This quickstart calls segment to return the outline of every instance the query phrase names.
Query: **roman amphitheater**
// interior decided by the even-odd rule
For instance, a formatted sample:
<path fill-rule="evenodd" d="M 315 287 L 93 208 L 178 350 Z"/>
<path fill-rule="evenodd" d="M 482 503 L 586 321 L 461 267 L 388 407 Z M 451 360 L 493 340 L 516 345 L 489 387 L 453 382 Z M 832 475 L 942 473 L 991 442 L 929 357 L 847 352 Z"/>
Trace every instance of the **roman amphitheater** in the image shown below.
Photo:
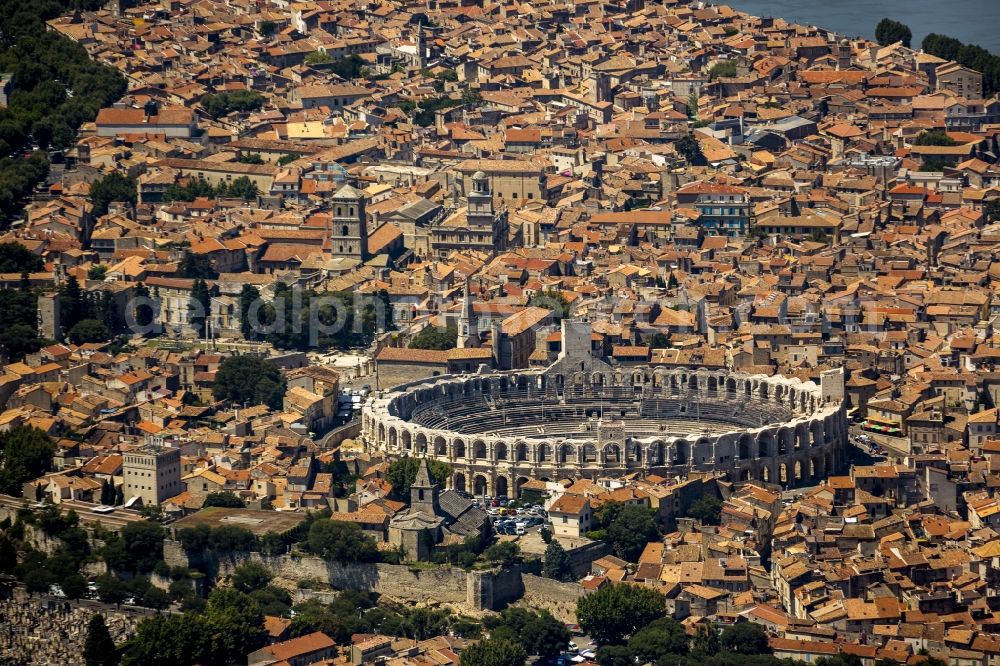
<path fill-rule="evenodd" d="M 363 412 L 363 438 L 368 448 L 392 456 L 423 455 L 447 462 L 453 467 L 452 487 L 477 494 L 516 495 L 529 479 L 594 478 L 643 472 L 671 476 L 693 471 L 723 470 L 734 480 L 755 480 L 786 486 L 814 483 L 842 465 L 847 431 L 842 372 L 825 372 L 820 385 L 795 379 L 691 368 L 613 367 L 590 355 L 590 326 L 579 322 L 563 322 L 563 353 L 549 368 L 434 377 L 381 392 L 367 402 Z"/>

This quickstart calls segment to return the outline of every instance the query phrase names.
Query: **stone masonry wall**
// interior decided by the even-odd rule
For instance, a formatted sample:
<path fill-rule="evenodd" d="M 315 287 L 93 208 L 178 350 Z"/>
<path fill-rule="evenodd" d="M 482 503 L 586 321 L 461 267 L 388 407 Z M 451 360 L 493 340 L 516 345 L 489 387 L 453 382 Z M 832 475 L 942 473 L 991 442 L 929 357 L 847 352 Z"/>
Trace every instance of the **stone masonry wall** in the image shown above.
<path fill-rule="evenodd" d="M 525 605 L 537 609 L 546 609 L 558 620 L 568 623 L 576 623 L 575 609 L 577 600 L 585 593 L 583 589 L 578 583 L 566 583 L 530 574 L 522 573 L 521 577 L 523 584 L 523 596 L 518 605 Z"/>
<path fill-rule="evenodd" d="M 314 556 L 269 556 L 258 553 L 249 553 L 216 560 L 210 564 L 220 578 L 227 576 L 241 563 L 248 560 L 256 560 L 268 566 L 276 576 L 296 581 L 311 579 L 320 580 L 339 590 L 369 591 L 401 600 L 426 603 L 435 602 L 462 606 L 477 611 L 494 609 L 519 598 L 523 590 L 519 571 L 478 571 L 468 572 L 457 568 L 441 567 L 425 569 L 412 569 L 405 565 L 330 562 Z M 167 540 L 164 545 L 165 560 L 172 566 L 188 566 L 192 564 L 177 541 Z"/>

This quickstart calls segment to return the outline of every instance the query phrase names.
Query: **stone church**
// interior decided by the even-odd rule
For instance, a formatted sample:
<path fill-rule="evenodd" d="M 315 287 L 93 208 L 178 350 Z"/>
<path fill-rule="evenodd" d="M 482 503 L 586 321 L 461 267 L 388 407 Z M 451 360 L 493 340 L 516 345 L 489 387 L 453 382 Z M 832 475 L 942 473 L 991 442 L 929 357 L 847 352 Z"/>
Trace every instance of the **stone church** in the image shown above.
<path fill-rule="evenodd" d="M 431 481 L 426 459 L 421 459 L 417 474 L 410 491 L 410 507 L 407 512 L 396 515 L 389 523 L 389 540 L 392 545 L 403 548 L 408 560 L 430 560 L 435 546 L 439 544 L 448 545 L 461 542 L 469 536 L 478 535 L 482 538 L 490 537 L 492 527 L 487 514 L 453 490 L 440 491 L 437 485 Z"/>

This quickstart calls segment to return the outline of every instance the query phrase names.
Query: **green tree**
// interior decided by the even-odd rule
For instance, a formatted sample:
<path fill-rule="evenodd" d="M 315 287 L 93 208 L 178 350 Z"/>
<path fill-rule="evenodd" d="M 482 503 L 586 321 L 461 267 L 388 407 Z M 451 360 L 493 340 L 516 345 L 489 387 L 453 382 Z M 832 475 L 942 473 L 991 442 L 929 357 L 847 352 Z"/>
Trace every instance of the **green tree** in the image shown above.
<path fill-rule="evenodd" d="M 722 501 L 714 496 L 710 495 L 703 495 L 691 505 L 688 511 L 688 516 L 697 520 L 706 525 L 720 525 L 721 519 Z"/>
<path fill-rule="evenodd" d="M 24 355 L 37 351 L 41 346 L 41 342 L 38 338 L 36 329 L 29 325 L 17 323 L 0 328 L 0 346 L 7 350 L 12 360 L 21 359 Z"/>
<path fill-rule="evenodd" d="M 600 666 L 635 666 L 635 656 L 629 647 L 622 645 L 603 645 L 598 648 L 595 659 Z"/>
<path fill-rule="evenodd" d="M 185 182 L 172 184 L 166 188 L 161 199 L 165 202 L 180 201 L 191 202 L 200 197 L 211 198 L 215 197 L 217 193 L 215 188 L 203 178 L 187 178 Z"/>
<path fill-rule="evenodd" d="M 213 638 L 210 625 L 203 616 L 189 612 L 182 615 L 155 616 L 144 620 L 138 625 L 136 635 L 126 644 L 121 663 L 125 666 L 168 666 L 176 664 L 221 664 L 228 663 L 223 654 L 221 659 L 215 660 L 213 653 Z"/>
<path fill-rule="evenodd" d="M 485 549 L 483 554 L 484 558 L 488 561 L 506 566 L 510 566 L 520 558 L 520 549 L 516 542 L 510 541 L 501 541 Z"/>
<path fill-rule="evenodd" d="M 178 277 L 193 279 L 212 280 L 218 278 L 219 274 L 215 269 L 208 255 L 193 253 L 189 251 L 185 251 L 178 265 L 176 273 Z"/>
<path fill-rule="evenodd" d="M 222 525 L 211 530 L 209 534 L 209 546 L 218 553 L 225 554 L 241 552 L 249 552 L 257 547 L 257 540 L 254 534 L 247 529 L 234 525 Z"/>
<path fill-rule="evenodd" d="M 521 645 L 529 655 L 536 655 L 545 659 L 554 659 L 566 648 L 570 639 L 570 634 L 565 625 L 556 619 L 547 611 L 543 610 L 539 612 L 523 608 L 512 607 L 504 610 L 499 618 L 486 620 L 486 625 L 490 632 L 491 638 L 501 638 Z"/>
<path fill-rule="evenodd" d="M 469 646 L 462 651 L 460 657 L 460 666 L 524 666 L 527 655 L 525 649 L 517 643 L 509 640 L 489 638 L 491 639 L 482 640 Z"/>
<path fill-rule="evenodd" d="M 246 654 L 266 644 L 267 636 L 263 626 L 263 615 L 256 601 L 247 595 L 232 589 L 218 588 L 210 594 L 205 611 L 205 619 L 214 634 L 213 646 L 215 653 L 228 663 L 235 659 L 245 659 Z"/>
<path fill-rule="evenodd" d="M 704 166 L 707 162 L 703 154 L 699 143 L 691 134 L 687 134 L 675 143 L 675 149 L 685 160 L 689 164 L 693 166 Z"/>
<path fill-rule="evenodd" d="M 883 18 L 877 25 L 875 31 L 876 41 L 883 46 L 887 46 L 900 41 L 905 48 L 911 47 L 912 33 L 909 27 L 902 23 L 888 18 Z"/>
<path fill-rule="evenodd" d="M 204 95 L 199 101 L 203 109 L 215 119 L 233 112 L 246 113 L 258 110 L 263 106 L 264 98 L 260 93 L 250 90 L 239 90 L 235 91 Z"/>
<path fill-rule="evenodd" d="M 457 344 L 457 326 L 449 324 L 445 329 L 432 326 L 425 327 L 415 336 L 411 340 L 408 346 L 412 349 L 443 350 L 454 349 Z"/>
<path fill-rule="evenodd" d="M 954 146 L 959 144 L 953 139 L 943 130 L 927 130 L 920 133 L 913 141 L 913 145 L 922 146 Z"/>
<path fill-rule="evenodd" d="M 368 627 L 359 626 L 360 619 L 356 610 L 350 613 L 344 614 L 337 613 L 328 605 L 323 604 L 317 600 L 311 599 L 294 606 L 295 615 L 289 627 L 289 635 L 293 637 L 302 636 L 319 631 L 326 634 L 339 643 L 346 643 L 350 641 L 351 634 Z"/>
<path fill-rule="evenodd" d="M 252 405 L 264 404 L 273 409 L 281 409 L 285 391 L 285 382 L 278 368 L 266 359 L 249 355 L 227 357 L 221 364 L 216 373 L 213 394 L 216 400 L 227 400 L 233 403 Z"/>
<path fill-rule="evenodd" d="M 923 160 L 919 168 L 919 171 L 924 172 L 942 172 L 947 168 L 953 167 L 954 163 L 950 160 L 934 158 L 929 158 L 924 160 Z"/>
<path fill-rule="evenodd" d="M 134 206 L 137 200 L 137 188 L 135 180 L 124 176 L 116 172 L 114 172 L 90 184 L 89 195 L 93 205 L 93 213 L 98 216 L 106 214 L 111 202 L 127 202 Z"/>
<path fill-rule="evenodd" d="M 130 522 L 122 529 L 121 538 L 124 551 L 130 563 L 128 570 L 140 573 L 147 573 L 153 570 L 157 562 L 163 560 L 163 544 L 165 533 L 162 525 L 156 522 L 148 520 Z"/>
<path fill-rule="evenodd" d="M 716 655 L 721 648 L 718 632 L 714 625 L 700 625 L 697 629 L 692 641 L 691 650 L 692 655 L 699 658 Z"/>
<path fill-rule="evenodd" d="M 126 598 L 128 593 L 124 583 L 118 577 L 113 574 L 108 573 L 98 576 L 95 580 L 98 596 L 102 602 L 112 604 L 119 604 Z"/>
<path fill-rule="evenodd" d="M 203 503 L 203 507 L 246 508 L 245 502 L 241 498 L 231 491 L 222 491 L 207 494 Z"/>
<path fill-rule="evenodd" d="M 333 61 L 333 57 L 325 51 L 314 51 L 306 54 L 304 61 L 307 65 L 327 64 Z"/>
<path fill-rule="evenodd" d="M 553 312 L 553 318 L 557 320 L 571 316 L 571 310 L 569 302 L 559 291 L 553 290 L 548 290 L 543 292 L 539 292 L 533 295 L 529 300 L 529 305 L 544 308 Z"/>
<path fill-rule="evenodd" d="M 7 574 L 13 574 L 16 569 L 18 563 L 18 559 L 17 547 L 11 539 L 10 535 L 5 533 L 0 533 L 0 573 Z"/>
<path fill-rule="evenodd" d="M 687 114 L 690 119 L 695 120 L 697 119 L 699 110 L 699 99 L 698 95 L 694 89 L 692 89 L 689 94 L 687 100 Z"/>
<path fill-rule="evenodd" d="M 737 65 L 736 61 L 726 60 L 715 63 L 709 70 L 709 77 L 711 81 L 719 78 L 731 78 L 737 76 Z"/>
<path fill-rule="evenodd" d="M 391 463 L 386 473 L 386 477 L 392 486 L 392 497 L 402 501 L 408 501 L 410 496 L 410 488 L 417 475 L 421 459 L 409 457 L 396 460 Z M 429 474 L 432 482 L 441 487 L 445 486 L 452 473 L 452 467 L 446 463 L 431 459 L 426 459 Z"/>
<path fill-rule="evenodd" d="M 141 281 L 136 287 L 134 291 L 134 297 L 136 301 L 133 316 L 135 323 L 142 328 L 148 328 L 153 322 L 155 314 L 153 306 L 151 304 L 151 297 L 148 289 Z"/>
<path fill-rule="evenodd" d="M 463 106 L 474 107 L 482 106 L 483 100 L 481 94 L 477 89 L 471 87 L 467 87 L 463 89 L 461 97 L 461 103 Z"/>
<path fill-rule="evenodd" d="M 106 479 L 102 483 L 100 502 L 103 505 L 109 506 L 114 505 L 115 489 L 112 483 Z"/>
<path fill-rule="evenodd" d="M 720 638 L 720 644 L 723 650 L 744 655 L 752 655 L 771 654 L 767 635 L 762 625 L 750 622 L 739 622 L 725 628 Z"/>
<path fill-rule="evenodd" d="M 656 663 L 668 655 L 682 655 L 687 654 L 689 648 L 687 635 L 683 625 L 672 618 L 664 617 L 654 621 L 634 634 L 628 642 L 628 647 L 641 663 Z"/>
<path fill-rule="evenodd" d="M 543 575 L 556 580 L 567 582 L 573 580 L 574 577 L 572 572 L 568 555 L 558 540 L 553 538 L 549 542 L 544 553 L 543 564 Z"/>
<path fill-rule="evenodd" d="M 75 324 L 70 330 L 68 334 L 69 340 L 74 344 L 79 345 L 87 343 L 103 342 L 111 339 L 111 333 L 106 325 L 100 321 L 93 319 L 83 319 Z"/>
<path fill-rule="evenodd" d="M 87 318 L 87 305 L 84 293 L 75 275 L 70 275 L 60 288 L 61 300 L 61 317 L 63 327 L 68 331 L 81 320 Z"/>
<path fill-rule="evenodd" d="M 248 284 L 244 284 L 241 290 L 239 304 L 241 332 L 243 336 L 246 340 L 255 340 L 260 336 L 254 325 L 256 322 L 251 321 L 250 311 L 254 303 L 259 301 L 260 297 L 260 292 L 254 285 Z"/>
<path fill-rule="evenodd" d="M 78 572 L 74 572 L 61 579 L 60 586 L 65 595 L 70 599 L 78 599 L 82 597 L 87 588 L 86 580 Z"/>
<path fill-rule="evenodd" d="M 287 617 L 290 615 L 291 603 L 291 597 L 288 591 L 282 588 L 272 585 L 267 585 L 249 593 L 251 598 L 255 600 L 261 608 L 261 612 L 265 615 Z"/>
<path fill-rule="evenodd" d="M 670 347 L 670 339 L 668 335 L 661 333 L 655 333 L 650 339 L 648 343 L 649 346 L 654 349 L 665 349 Z"/>
<path fill-rule="evenodd" d="M 20 577 L 27 590 L 30 594 L 40 593 L 44 593 L 48 591 L 51 585 L 55 582 L 55 578 L 54 574 L 42 565 L 25 570 L 19 577 Z"/>
<path fill-rule="evenodd" d="M 195 329 L 198 336 L 203 338 L 207 336 L 211 297 L 210 290 L 205 280 L 199 278 L 194 281 L 191 294 L 189 306 L 189 324 Z"/>
<path fill-rule="evenodd" d="M 42 259 L 30 251 L 21 243 L 14 241 L 0 243 L 0 273 L 14 273 L 19 274 L 37 272 L 42 270 L 44 266 Z"/>
<path fill-rule="evenodd" d="M 260 562 L 254 561 L 249 561 L 241 564 L 234 570 L 231 576 L 231 582 L 234 588 L 240 591 L 248 594 L 266 587 L 273 578 L 273 574 L 269 568 Z"/>
<path fill-rule="evenodd" d="M 170 604 L 170 597 L 167 592 L 151 584 L 141 595 L 140 600 L 141 605 L 145 607 L 160 610 L 167 608 Z"/>
<path fill-rule="evenodd" d="M 91 618 L 89 623 L 83 651 L 83 655 L 86 666 L 117 666 L 119 659 L 115 644 L 106 625 L 103 615 L 95 613 Z"/>
<path fill-rule="evenodd" d="M 623 507 L 607 528 L 607 537 L 608 541 L 619 556 L 630 561 L 637 561 L 647 543 L 659 540 L 659 534 L 655 520 L 655 511 L 643 505 L 630 505 Z"/>
<path fill-rule="evenodd" d="M 309 551 L 325 559 L 338 561 L 353 562 L 373 562 L 378 560 L 378 551 L 374 540 L 366 534 L 355 524 L 323 518 L 314 521 L 310 527 L 306 543 Z"/>
<path fill-rule="evenodd" d="M 88 280 L 100 281 L 104 280 L 109 266 L 102 264 L 96 264 L 89 267 L 87 275 Z"/>
<path fill-rule="evenodd" d="M 652 589 L 626 584 L 605 586 L 593 593 L 581 597 L 577 603 L 577 618 L 582 630 L 591 636 L 601 644 L 622 644 L 640 629 L 665 615 L 665 599 L 662 594 Z"/>
<path fill-rule="evenodd" d="M 233 181 L 229 187 L 229 196 L 236 198 L 240 198 L 245 201 L 249 201 L 255 199 L 258 193 L 258 188 L 255 182 L 251 181 L 248 176 L 240 176 Z"/>
<path fill-rule="evenodd" d="M 237 161 L 240 163 L 261 165 L 265 163 L 264 159 L 263 159 L 259 153 L 247 153 L 239 156 Z"/>
<path fill-rule="evenodd" d="M 18 426 L 0 434 L 0 492 L 20 497 L 22 486 L 25 482 L 39 477 L 51 470 L 52 460 L 56 447 L 50 437 L 42 430 L 28 426 Z"/>
<path fill-rule="evenodd" d="M 1000 221 L 1000 198 L 997 198 L 990 201 L 985 204 L 983 209 L 983 213 L 987 220 L 991 222 L 995 222 Z"/>

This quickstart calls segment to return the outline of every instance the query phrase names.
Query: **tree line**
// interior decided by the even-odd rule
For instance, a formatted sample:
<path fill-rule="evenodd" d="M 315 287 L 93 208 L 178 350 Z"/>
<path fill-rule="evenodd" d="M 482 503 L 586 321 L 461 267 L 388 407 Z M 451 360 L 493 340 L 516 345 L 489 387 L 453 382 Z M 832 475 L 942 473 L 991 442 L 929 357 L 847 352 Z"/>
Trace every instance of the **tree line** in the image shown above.
<path fill-rule="evenodd" d="M 979 72 L 983 75 L 983 93 L 986 98 L 1000 91 L 1000 56 L 996 55 L 976 44 L 966 44 L 957 39 L 937 33 L 928 33 L 921 42 L 921 49 L 925 52 L 943 59 L 956 62 Z M 908 49 L 911 45 L 912 32 L 906 24 L 884 17 L 877 25 L 875 31 L 876 42 L 884 46 L 899 42 Z"/>
<path fill-rule="evenodd" d="M 275 288 L 274 298 L 268 303 L 260 304 L 260 291 L 252 285 L 245 285 L 240 296 L 240 312 L 243 336 L 248 340 L 265 340 L 280 349 L 308 350 L 318 345 L 343 349 L 364 344 L 372 339 L 380 323 L 387 329 L 391 327 L 391 310 L 388 293 L 384 290 L 366 296 L 350 292 L 321 293 L 314 290 L 294 288 L 279 282 Z"/>
<path fill-rule="evenodd" d="M 205 94 L 199 101 L 202 108 L 215 119 L 233 112 L 249 112 L 258 110 L 263 106 L 264 98 L 260 93 L 252 90 L 235 90 L 237 91 Z"/>
<path fill-rule="evenodd" d="M 938 57 L 953 61 L 982 73 L 983 77 L 983 95 L 989 97 L 1000 90 L 1000 57 L 975 44 L 966 44 L 957 39 L 935 33 L 930 33 L 922 40 L 921 47 L 925 52 Z"/>
<path fill-rule="evenodd" d="M 100 3 L 87 0 L 40 0 L 35 2 L 0 3 L 0 72 L 12 73 L 12 90 L 6 107 L 0 108 L 0 225 L 5 225 L 17 214 L 21 201 L 48 172 L 48 157 L 43 150 L 68 148 L 74 143 L 78 126 L 94 119 L 99 109 L 112 103 L 123 95 L 127 88 L 125 78 L 114 69 L 93 61 L 82 46 L 56 32 L 47 30 L 45 21 L 74 9 L 92 9 Z"/>

